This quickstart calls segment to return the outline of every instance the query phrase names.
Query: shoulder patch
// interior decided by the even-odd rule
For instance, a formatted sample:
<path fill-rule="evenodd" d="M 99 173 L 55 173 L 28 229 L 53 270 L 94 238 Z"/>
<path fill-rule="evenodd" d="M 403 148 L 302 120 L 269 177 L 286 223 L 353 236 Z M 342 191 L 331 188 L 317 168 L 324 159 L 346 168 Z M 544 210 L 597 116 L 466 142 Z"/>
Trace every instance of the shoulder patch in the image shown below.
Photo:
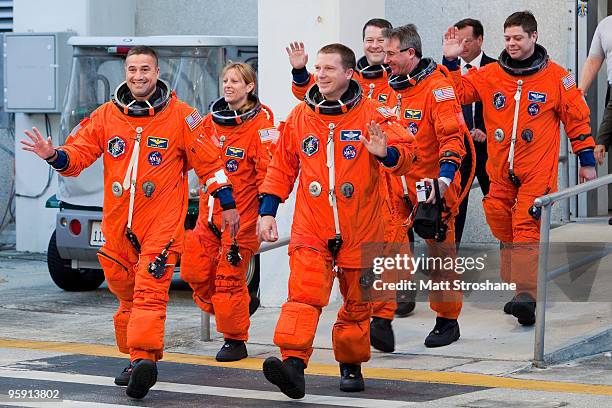
<path fill-rule="evenodd" d="M 269 142 L 276 143 L 280 135 L 280 131 L 275 128 L 269 128 L 265 129 L 260 129 L 258 132 L 260 137 L 260 141 L 263 143 L 267 143 Z"/>
<path fill-rule="evenodd" d="M 562 82 L 564 87 L 566 91 L 573 87 L 574 86 L 575 88 L 576 84 L 575 79 L 571 73 L 568 74 L 562 78 Z"/>
<path fill-rule="evenodd" d="M 440 88 L 433 90 L 433 94 L 436 101 L 436 102 L 440 102 L 448 100 L 452 100 L 455 99 L 455 95 L 454 90 L 452 86 L 446 86 L 448 87 Z"/>
<path fill-rule="evenodd" d="M 190 131 L 192 131 L 201 123 L 203 119 L 197 110 L 198 109 L 194 109 L 189 115 L 185 117 L 185 120 L 190 129 Z"/>
<path fill-rule="evenodd" d="M 391 118 L 396 117 L 396 116 L 392 109 L 386 106 L 382 106 L 375 109 L 384 117 L 387 118 Z"/>

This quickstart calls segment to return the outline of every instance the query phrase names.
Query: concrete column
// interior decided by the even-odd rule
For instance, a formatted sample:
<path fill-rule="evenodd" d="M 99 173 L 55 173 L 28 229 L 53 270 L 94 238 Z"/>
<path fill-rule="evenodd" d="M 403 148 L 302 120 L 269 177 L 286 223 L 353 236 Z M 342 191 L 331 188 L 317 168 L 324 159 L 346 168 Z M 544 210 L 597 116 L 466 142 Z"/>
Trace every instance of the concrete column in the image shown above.
<path fill-rule="evenodd" d="M 135 0 L 107 0 L 103 2 L 92 0 L 56 0 L 52 2 L 44 0 L 21 0 L 14 2 L 14 32 L 51 32 L 74 31 L 75 35 L 90 36 L 130 36 L 134 34 L 135 16 Z M 48 197 L 55 193 L 57 188 L 57 175 L 53 174 L 53 179 L 48 189 L 42 192 L 48 180 L 48 165 L 29 152 L 22 151 L 20 141 L 24 136 L 23 131 L 35 126 L 44 132 L 45 126 L 45 114 L 34 114 L 16 113 L 15 118 L 15 129 L 16 141 L 15 156 L 16 178 L 16 247 L 18 251 L 46 252 L 49 238 L 55 227 L 55 218 L 56 210 L 45 209 L 45 203 Z M 54 144 L 58 143 L 60 114 L 49 114 Z M 61 61 L 59 69 L 70 69 L 72 61 Z M 19 197 L 36 195 L 43 192 L 40 198 Z"/>
<path fill-rule="evenodd" d="M 281 0 L 258 0 L 258 14 L 259 94 L 261 101 L 271 107 L 277 121 L 282 121 L 298 102 L 291 92 L 291 70 L 285 48 L 292 41 L 304 41 L 309 58 L 308 69 L 312 72 L 317 50 L 326 44 L 340 42 L 352 48 L 359 59 L 363 54 L 362 27 L 366 21 L 374 17 L 385 18 L 385 0 L 296 0 L 288 2 Z M 286 246 L 261 255 L 261 300 L 263 306 L 278 306 L 287 298 L 288 259 Z M 293 193 L 288 202 L 282 205 L 278 213 L 277 219 L 280 237 L 289 235 L 293 214 L 294 199 Z"/>

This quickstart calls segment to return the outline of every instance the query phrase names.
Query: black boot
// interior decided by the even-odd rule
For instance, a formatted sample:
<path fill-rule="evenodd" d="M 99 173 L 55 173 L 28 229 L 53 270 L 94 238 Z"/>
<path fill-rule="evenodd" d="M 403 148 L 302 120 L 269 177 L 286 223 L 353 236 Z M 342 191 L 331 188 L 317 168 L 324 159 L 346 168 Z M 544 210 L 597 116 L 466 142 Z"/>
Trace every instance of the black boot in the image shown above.
<path fill-rule="evenodd" d="M 277 386 L 284 394 L 293 399 L 300 399 L 304 397 L 305 393 L 305 385 L 304 370 L 306 367 L 305 363 L 300 358 L 290 357 L 284 361 L 274 357 L 268 357 L 263 364 L 263 371 L 266 378 L 269 382 Z"/>
<path fill-rule="evenodd" d="M 512 307 L 515 301 L 516 301 L 517 295 L 515 295 L 509 302 L 505 303 L 503 310 L 505 314 L 512 314 Z"/>
<path fill-rule="evenodd" d="M 355 392 L 364 391 L 364 381 L 363 377 L 361 373 L 361 366 L 358 364 L 340 363 L 340 372 L 341 376 L 340 383 L 340 390 L 346 392 Z"/>
<path fill-rule="evenodd" d="M 251 295 L 249 305 L 249 315 L 251 316 L 256 312 L 260 305 L 260 299 L 255 295 Z"/>
<path fill-rule="evenodd" d="M 441 317 L 436 317 L 436 325 L 426 338 L 424 343 L 426 347 L 432 348 L 435 347 L 439 347 L 448 345 L 460 338 L 459 326 L 456 319 L 449 319 Z"/>
<path fill-rule="evenodd" d="M 123 370 L 119 375 L 115 377 L 114 382 L 116 385 L 123 386 L 127 386 L 129 382 L 130 377 L 132 373 L 133 368 L 133 364 L 131 361 L 130 364 L 125 368 Z"/>
<path fill-rule="evenodd" d="M 536 302 L 531 295 L 525 292 L 523 292 L 516 295 L 512 304 L 511 309 L 511 314 L 516 317 L 521 325 L 530 326 L 535 323 L 535 316 Z"/>
<path fill-rule="evenodd" d="M 229 362 L 238 361 L 247 357 L 247 349 L 244 341 L 240 340 L 226 339 L 224 344 L 216 356 L 216 360 L 220 362 Z"/>
<path fill-rule="evenodd" d="M 154 361 L 147 359 L 142 359 L 133 361 L 133 368 L 126 391 L 126 394 L 133 399 L 141 399 L 145 397 L 152 386 L 156 383 L 157 377 L 157 371 L 156 364 Z"/>
<path fill-rule="evenodd" d="M 390 353 L 394 351 L 395 340 L 394 339 L 394 333 L 391 324 L 391 320 L 378 317 L 373 317 L 370 326 L 370 340 L 372 347 L 383 352 Z"/>
<path fill-rule="evenodd" d="M 395 313 L 396 317 L 405 317 L 414 311 L 416 305 L 415 298 L 416 300 L 417 290 L 406 290 L 404 291 L 398 291 L 396 296 L 397 306 Z"/>

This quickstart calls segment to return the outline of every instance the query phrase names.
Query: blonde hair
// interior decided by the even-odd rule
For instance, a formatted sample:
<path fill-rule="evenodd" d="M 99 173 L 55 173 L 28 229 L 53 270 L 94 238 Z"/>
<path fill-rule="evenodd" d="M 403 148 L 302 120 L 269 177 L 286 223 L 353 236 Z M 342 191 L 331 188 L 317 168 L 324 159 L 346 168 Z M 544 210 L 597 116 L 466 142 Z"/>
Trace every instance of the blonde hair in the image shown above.
<path fill-rule="evenodd" d="M 246 104 L 239 110 L 242 114 L 243 113 L 250 110 L 255 107 L 256 103 L 256 97 L 255 99 L 254 94 L 257 84 L 257 76 L 253 68 L 249 65 L 245 63 L 241 62 L 230 62 L 224 67 L 221 74 L 222 79 L 228 71 L 233 70 L 238 74 L 243 81 L 247 84 L 253 83 L 254 85 L 253 90 L 250 91 L 248 95 Z"/>

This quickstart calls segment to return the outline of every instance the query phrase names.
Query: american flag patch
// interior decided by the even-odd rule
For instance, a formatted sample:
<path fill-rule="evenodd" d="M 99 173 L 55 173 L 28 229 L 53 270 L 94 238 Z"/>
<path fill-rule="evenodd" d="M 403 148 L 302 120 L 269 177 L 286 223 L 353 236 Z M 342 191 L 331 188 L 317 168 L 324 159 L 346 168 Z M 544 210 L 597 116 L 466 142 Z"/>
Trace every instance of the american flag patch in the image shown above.
<path fill-rule="evenodd" d="M 451 100 L 455 99 L 454 89 L 450 86 L 445 88 L 435 89 L 433 92 L 436 102 L 441 102 L 447 100 Z"/>
<path fill-rule="evenodd" d="M 566 91 L 569 90 L 572 86 L 576 86 L 576 83 L 574 78 L 572 74 L 569 74 L 564 77 L 563 76 L 562 82 L 564 87 Z"/>
<path fill-rule="evenodd" d="M 258 131 L 259 133 L 260 139 L 262 143 L 267 143 L 269 142 L 276 143 L 280 135 L 280 132 L 275 128 L 270 128 L 266 129 L 262 129 Z"/>
<path fill-rule="evenodd" d="M 381 106 L 383 107 L 379 107 L 376 109 L 383 117 L 387 118 L 396 117 L 396 114 L 390 108 L 386 106 Z"/>
<path fill-rule="evenodd" d="M 189 127 L 191 131 L 192 131 L 201 123 L 203 119 L 197 110 L 198 109 L 194 109 L 194 111 L 186 117 L 185 116 L 185 120 Z"/>

